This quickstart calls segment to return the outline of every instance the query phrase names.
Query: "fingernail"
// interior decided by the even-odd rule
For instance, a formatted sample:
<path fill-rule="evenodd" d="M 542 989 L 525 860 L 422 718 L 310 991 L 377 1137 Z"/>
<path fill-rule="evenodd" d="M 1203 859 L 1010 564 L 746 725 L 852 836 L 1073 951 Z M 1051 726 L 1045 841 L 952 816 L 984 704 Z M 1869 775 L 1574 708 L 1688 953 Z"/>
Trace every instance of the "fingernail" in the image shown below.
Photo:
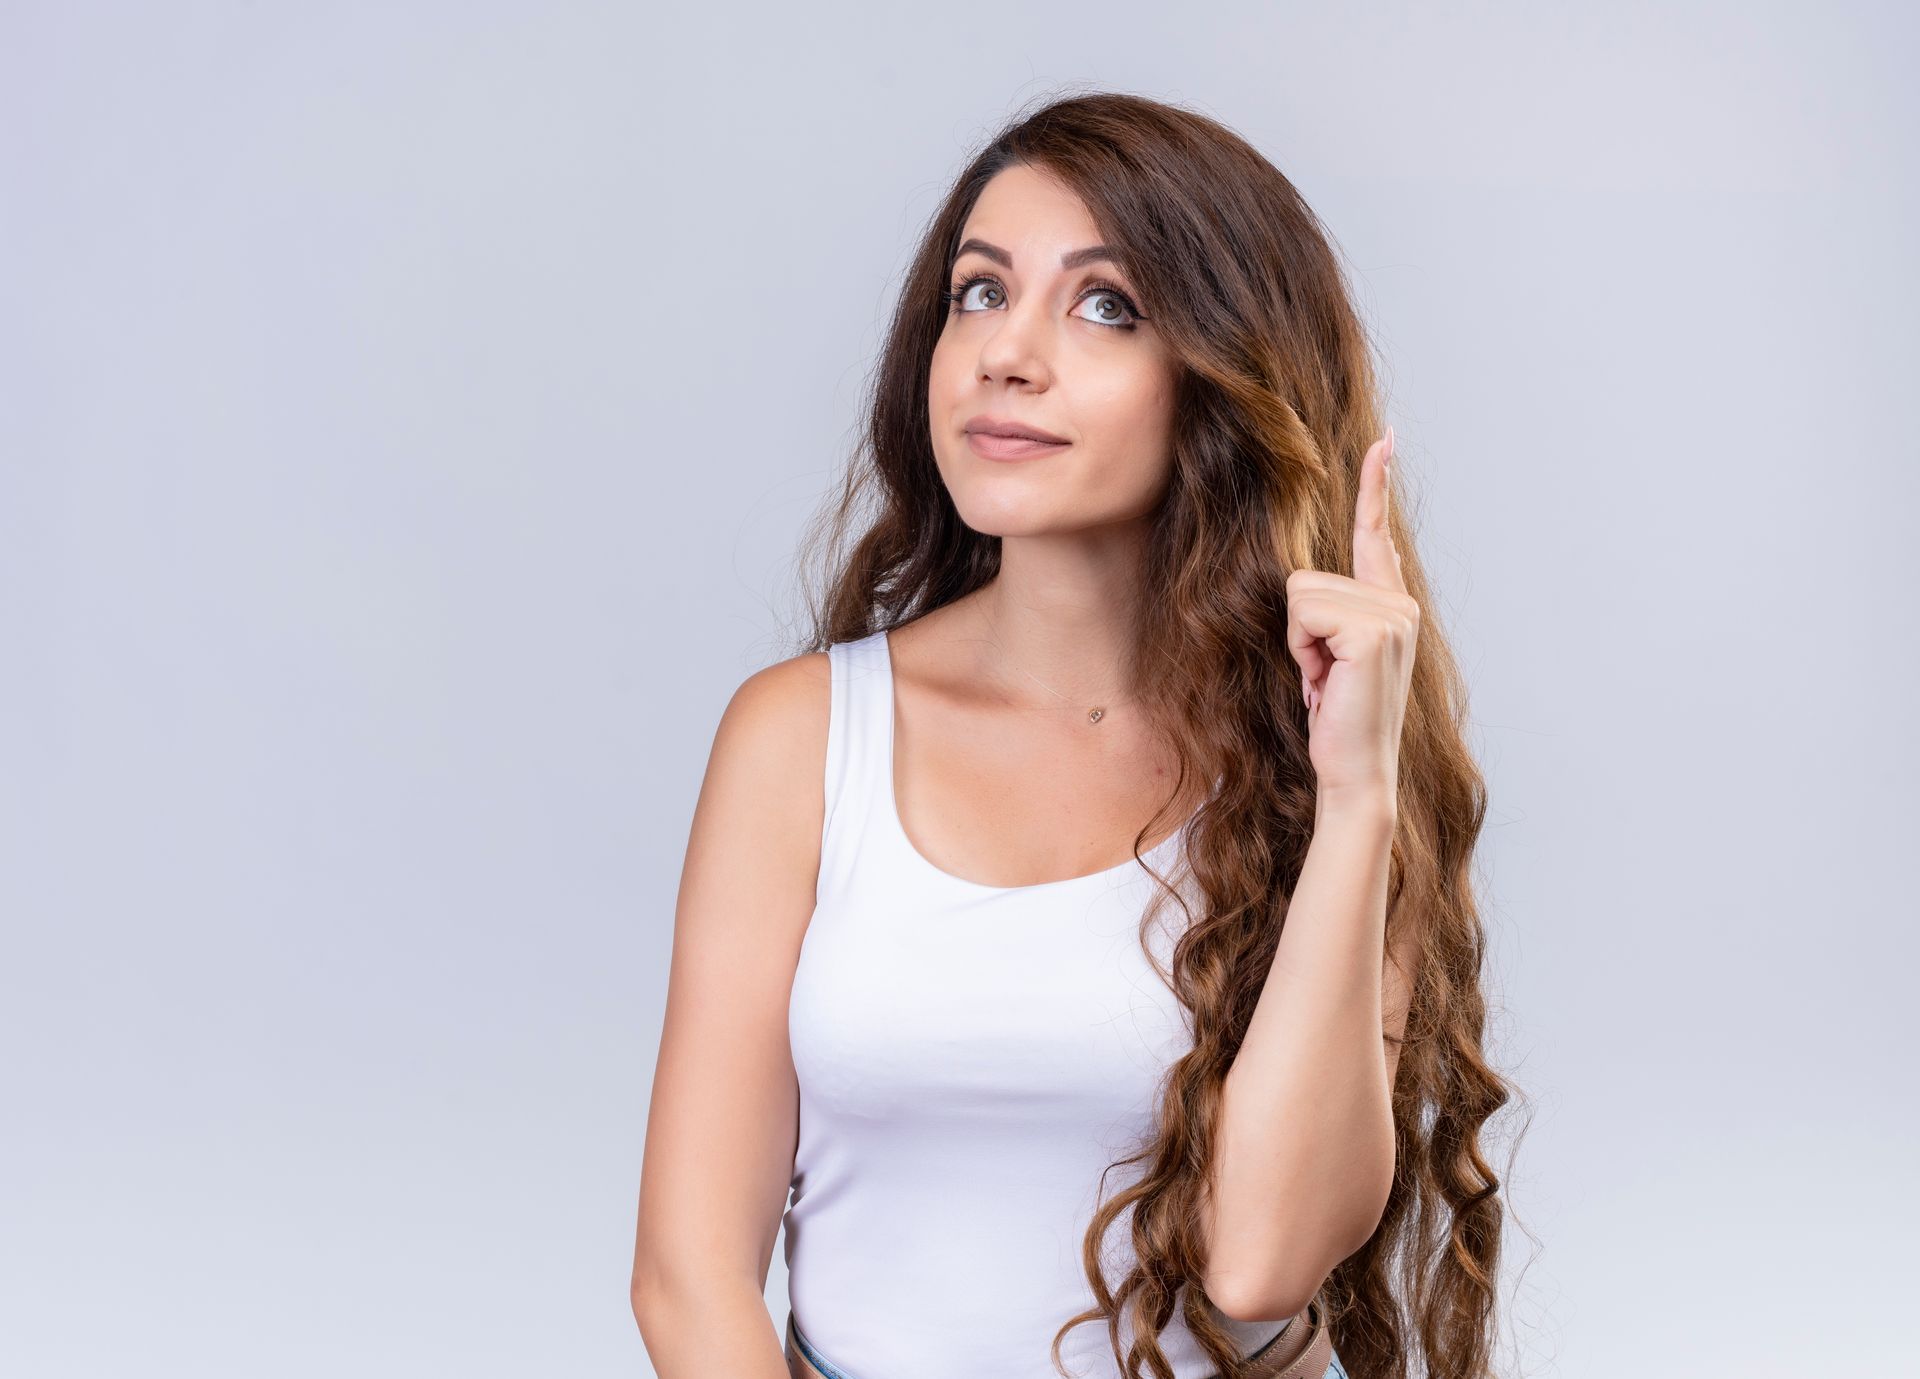
<path fill-rule="evenodd" d="M 1390 424 L 1386 433 L 1387 452 L 1386 450 L 1386 463 L 1390 464 L 1393 457 L 1394 449 L 1394 433 L 1393 428 Z"/>

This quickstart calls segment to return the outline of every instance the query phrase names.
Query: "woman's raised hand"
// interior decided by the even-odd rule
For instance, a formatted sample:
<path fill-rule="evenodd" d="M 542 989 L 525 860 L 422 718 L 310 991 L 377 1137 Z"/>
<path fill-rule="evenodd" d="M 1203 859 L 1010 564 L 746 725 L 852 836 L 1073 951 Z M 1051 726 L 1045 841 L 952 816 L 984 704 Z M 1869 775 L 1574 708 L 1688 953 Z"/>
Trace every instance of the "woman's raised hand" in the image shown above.
<path fill-rule="evenodd" d="M 1321 797 L 1376 791 L 1396 800 L 1399 746 L 1420 624 L 1420 605 L 1406 590 L 1388 524 L 1388 468 L 1393 446 L 1392 427 L 1363 457 L 1356 513 L 1352 576 L 1309 569 L 1294 570 L 1287 578 L 1288 649 L 1300 667 L 1308 714 L 1309 752 Z"/>

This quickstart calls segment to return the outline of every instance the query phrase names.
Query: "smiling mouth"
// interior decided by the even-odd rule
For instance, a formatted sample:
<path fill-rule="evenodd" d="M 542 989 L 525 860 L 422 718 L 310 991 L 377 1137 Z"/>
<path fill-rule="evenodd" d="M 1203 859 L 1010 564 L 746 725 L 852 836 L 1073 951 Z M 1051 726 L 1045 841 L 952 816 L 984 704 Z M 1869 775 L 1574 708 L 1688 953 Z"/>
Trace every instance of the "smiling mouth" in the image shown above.
<path fill-rule="evenodd" d="M 1026 437 L 996 435 L 979 431 L 967 432 L 967 442 L 976 453 L 993 460 L 1013 460 L 1053 453 L 1068 447 L 1068 442 L 1045 442 Z"/>

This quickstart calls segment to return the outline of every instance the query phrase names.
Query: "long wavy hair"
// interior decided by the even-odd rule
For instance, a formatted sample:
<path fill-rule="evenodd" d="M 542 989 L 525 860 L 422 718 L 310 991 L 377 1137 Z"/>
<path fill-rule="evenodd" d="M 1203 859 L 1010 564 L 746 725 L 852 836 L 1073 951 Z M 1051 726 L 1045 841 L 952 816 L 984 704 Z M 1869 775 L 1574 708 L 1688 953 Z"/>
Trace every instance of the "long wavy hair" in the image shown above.
<path fill-rule="evenodd" d="M 1316 802 L 1301 683 L 1286 651 L 1287 575 L 1297 568 L 1349 571 L 1361 457 L 1384 428 L 1368 340 L 1326 232 L 1291 182 L 1237 134 L 1202 114 L 1129 94 L 1070 94 L 1011 120 L 969 161 L 931 219 L 909 266 L 865 400 L 864 438 L 802 544 L 812 651 L 898 626 L 982 588 L 999 571 L 1000 540 L 963 524 L 938 472 L 931 442 L 928 376 L 960 233 L 986 182 L 1016 163 L 1048 172 L 1080 195 L 1178 360 L 1171 486 L 1152 520 L 1132 656 L 1139 700 L 1176 751 L 1181 772 L 1166 806 L 1134 840 L 1135 856 L 1196 779 L 1218 783 L 1188 827 L 1187 862 L 1200 899 L 1162 972 L 1189 1015 L 1194 1041 L 1162 1081 L 1152 1134 L 1123 1164 L 1142 1170 L 1096 1208 L 1081 1250 L 1096 1306 L 1063 1321 L 1051 1354 L 1072 1327 L 1103 1319 L 1122 1374 L 1173 1375 L 1158 1339 L 1176 1310 L 1224 1377 L 1242 1372 L 1242 1354 L 1207 1305 L 1202 1215 L 1224 1082 L 1262 989 L 1313 832 Z M 1512 1089 L 1483 1055 L 1483 930 L 1472 889 L 1470 858 L 1486 812 L 1485 785 L 1465 742 L 1465 684 L 1441 632 L 1397 496 L 1389 505 L 1404 581 L 1423 611 L 1402 744 L 1386 925 L 1389 948 L 1408 932 L 1420 957 L 1392 1099 L 1397 1158 L 1392 1190 L 1376 1232 L 1321 1288 L 1337 1352 L 1354 1379 L 1406 1379 L 1417 1357 L 1434 1379 L 1489 1376 L 1504 1207 L 1479 1138 Z M 1103 1277 L 1102 1239 L 1127 1211 L 1134 1258 L 1116 1284 Z M 1148 922 L 1175 890 L 1163 883 L 1143 925 Z"/>

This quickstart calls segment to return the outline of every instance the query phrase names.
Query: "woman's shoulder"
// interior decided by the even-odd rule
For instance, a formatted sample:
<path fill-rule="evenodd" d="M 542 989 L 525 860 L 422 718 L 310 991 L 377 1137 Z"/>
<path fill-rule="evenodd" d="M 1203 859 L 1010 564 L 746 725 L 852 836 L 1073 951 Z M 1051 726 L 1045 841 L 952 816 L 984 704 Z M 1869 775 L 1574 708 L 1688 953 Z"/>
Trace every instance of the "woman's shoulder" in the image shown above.
<path fill-rule="evenodd" d="M 714 761 L 724 760 L 777 785 L 791 767 L 793 780 L 816 779 L 825 758 L 833 679 L 828 652 L 801 653 L 766 666 L 747 676 L 733 692 L 722 715 L 714 742 Z"/>
<path fill-rule="evenodd" d="M 789 925 L 796 943 L 812 905 L 825 812 L 823 778 L 827 749 L 830 684 L 827 655 L 809 652 L 752 672 L 733 693 L 715 731 L 691 822 L 682 877 L 679 927 L 724 945 L 764 940 L 769 930 Z"/>

